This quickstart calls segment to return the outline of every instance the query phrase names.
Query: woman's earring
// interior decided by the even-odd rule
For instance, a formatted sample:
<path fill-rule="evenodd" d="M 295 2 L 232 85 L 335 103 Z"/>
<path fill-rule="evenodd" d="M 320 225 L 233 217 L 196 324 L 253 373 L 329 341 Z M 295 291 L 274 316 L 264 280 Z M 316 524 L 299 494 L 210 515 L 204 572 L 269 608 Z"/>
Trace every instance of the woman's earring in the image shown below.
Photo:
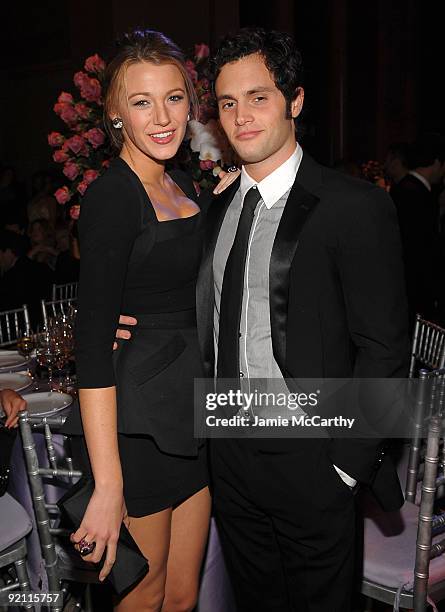
<path fill-rule="evenodd" d="M 123 125 L 123 122 L 121 118 L 120 117 L 116 117 L 112 120 L 112 124 L 115 129 L 122 129 Z"/>
<path fill-rule="evenodd" d="M 191 118 L 190 113 L 187 115 L 187 121 L 190 121 Z"/>

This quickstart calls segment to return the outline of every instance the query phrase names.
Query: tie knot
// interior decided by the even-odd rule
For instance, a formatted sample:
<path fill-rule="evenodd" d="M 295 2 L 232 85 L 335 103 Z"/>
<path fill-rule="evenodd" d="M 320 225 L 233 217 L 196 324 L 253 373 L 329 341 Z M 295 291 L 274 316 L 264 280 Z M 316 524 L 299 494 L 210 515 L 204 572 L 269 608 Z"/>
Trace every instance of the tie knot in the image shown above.
<path fill-rule="evenodd" d="M 243 207 L 246 207 L 251 210 L 252 213 L 254 213 L 257 204 L 261 197 L 259 190 L 255 185 L 249 189 L 244 198 Z"/>

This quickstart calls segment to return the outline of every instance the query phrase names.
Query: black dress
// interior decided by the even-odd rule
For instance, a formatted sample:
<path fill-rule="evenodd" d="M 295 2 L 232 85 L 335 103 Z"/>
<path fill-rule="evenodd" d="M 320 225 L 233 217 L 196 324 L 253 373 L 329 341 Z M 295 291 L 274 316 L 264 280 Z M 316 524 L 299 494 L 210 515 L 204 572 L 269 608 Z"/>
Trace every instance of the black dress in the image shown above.
<path fill-rule="evenodd" d="M 79 227 L 81 261 L 78 312 L 76 324 L 76 363 L 79 388 L 99 388 L 117 386 L 118 438 L 124 485 L 124 496 L 130 516 L 144 516 L 177 504 L 207 485 L 207 469 L 205 448 L 193 434 L 193 400 L 194 378 L 203 377 L 196 330 L 195 289 L 202 248 L 204 210 L 188 218 L 159 222 L 140 179 L 121 158 L 112 161 L 106 173 L 91 185 L 84 199 Z M 116 352 L 112 348 L 120 314 L 134 315 L 138 320 L 130 341 L 120 341 Z M 171 172 L 170 176 L 188 197 L 197 200 L 191 179 L 183 172 Z M 79 411 L 74 408 L 64 428 L 64 433 L 76 435 L 82 433 Z"/>

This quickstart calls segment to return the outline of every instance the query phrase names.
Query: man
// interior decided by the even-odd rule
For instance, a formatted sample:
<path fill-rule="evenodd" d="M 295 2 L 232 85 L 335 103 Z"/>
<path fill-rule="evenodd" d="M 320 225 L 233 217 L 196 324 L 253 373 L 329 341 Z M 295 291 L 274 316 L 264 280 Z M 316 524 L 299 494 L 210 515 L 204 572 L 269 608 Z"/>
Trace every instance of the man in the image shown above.
<path fill-rule="evenodd" d="M 382 189 L 319 166 L 296 142 L 295 120 L 302 110 L 304 92 L 301 86 L 301 58 L 289 35 L 250 28 L 224 40 L 214 59 L 215 88 L 222 127 L 243 162 L 242 176 L 219 196 L 208 211 L 206 245 L 197 290 L 197 319 L 205 371 L 208 377 L 252 379 L 336 378 L 406 376 L 408 343 L 400 242 L 394 205 Z M 326 439 L 210 439 L 213 499 L 221 540 L 239 612 L 347 612 L 350 608 L 355 542 L 353 489 L 357 483 L 370 485 L 385 509 L 397 509 L 403 500 L 395 471 L 378 440 Z M 129 338 L 129 331 L 120 331 L 120 337 Z"/>
<path fill-rule="evenodd" d="M 24 237 L 8 230 L 2 230 L 0 234 L 0 270 L 1 274 L 0 297 L 0 311 L 19 308 L 24 304 L 28 304 L 31 324 L 34 328 L 41 323 L 41 309 L 40 302 L 41 298 L 50 299 L 53 277 L 52 271 L 45 265 L 33 261 L 26 256 L 27 241 Z"/>
<path fill-rule="evenodd" d="M 301 58 L 289 35 L 250 28 L 224 39 L 214 59 L 215 88 L 221 124 L 243 164 L 241 176 L 210 208 L 207 224 L 207 239 L 197 292 L 198 325 L 206 375 L 224 378 L 328 378 L 405 376 L 408 351 L 406 313 L 400 243 L 394 206 L 383 190 L 319 166 L 296 142 L 294 121 L 302 110 Z M 397 479 L 377 440 L 324 439 L 266 440 L 217 439 L 210 442 L 214 505 L 224 552 L 239 611 L 308 612 L 347 612 L 350 608 L 354 553 L 354 499 L 352 489 L 356 483 L 373 485 L 384 507 L 395 509 L 402 501 Z"/>
<path fill-rule="evenodd" d="M 408 160 L 410 152 L 410 147 L 408 143 L 400 142 L 391 144 L 388 148 L 384 164 L 384 169 L 387 176 L 392 181 L 392 188 L 400 182 L 407 174 L 409 170 L 408 165 Z"/>
<path fill-rule="evenodd" d="M 427 319 L 436 320 L 437 313 L 435 303 L 439 297 L 441 286 L 439 279 L 439 208 L 437 194 L 433 193 L 433 188 L 441 183 L 445 175 L 445 140 L 436 134 L 422 136 L 411 148 L 410 163 L 411 170 L 391 191 L 391 195 L 396 205 L 399 221 L 402 241 L 405 272 L 411 323 L 418 312 Z"/>

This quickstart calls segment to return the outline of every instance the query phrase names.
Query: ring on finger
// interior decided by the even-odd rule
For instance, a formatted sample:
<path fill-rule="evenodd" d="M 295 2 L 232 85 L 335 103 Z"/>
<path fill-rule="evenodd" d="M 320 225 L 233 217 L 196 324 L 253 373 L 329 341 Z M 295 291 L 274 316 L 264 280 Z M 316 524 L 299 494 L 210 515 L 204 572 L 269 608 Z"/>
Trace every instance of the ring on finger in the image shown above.
<path fill-rule="evenodd" d="M 78 549 L 80 555 L 82 556 L 86 556 L 92 553 L 94 550 L 96 546 L 96 542 L 88 542 L 83 537 L 78 544 L 79 548 Z"/>

